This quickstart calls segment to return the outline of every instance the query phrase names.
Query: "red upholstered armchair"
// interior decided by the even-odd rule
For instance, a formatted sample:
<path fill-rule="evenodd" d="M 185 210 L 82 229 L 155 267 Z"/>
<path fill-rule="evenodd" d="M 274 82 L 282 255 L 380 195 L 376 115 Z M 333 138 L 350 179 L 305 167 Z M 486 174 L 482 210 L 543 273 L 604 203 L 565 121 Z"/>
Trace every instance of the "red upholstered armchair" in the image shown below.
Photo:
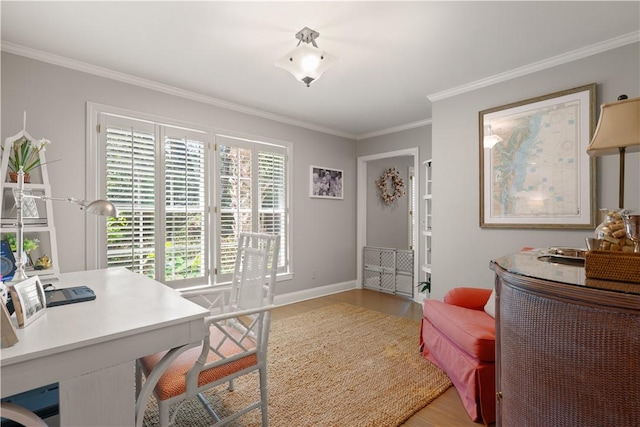
<path fill-rule="evenodd" d="M 463 404 L 469 415 L 475 421 L 481 421 L 487 424 L 495 422 L 495 319 L 488 313 L 493 313 L 493 295 L 491 289 L 469 288 L 454 288 L 445 295 L 444 301 L 426 300 L 424 304 L 420 340 L 421 351 L 424 357 L 434 363 L 447 373 L 461 397 Z"/>

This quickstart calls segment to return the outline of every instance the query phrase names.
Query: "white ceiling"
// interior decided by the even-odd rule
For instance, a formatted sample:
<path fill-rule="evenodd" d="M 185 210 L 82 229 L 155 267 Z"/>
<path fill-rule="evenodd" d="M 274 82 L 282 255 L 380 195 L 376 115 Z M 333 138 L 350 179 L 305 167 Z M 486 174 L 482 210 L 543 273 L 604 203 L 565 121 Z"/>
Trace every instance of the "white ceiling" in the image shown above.
<path fill-rule="evenodd" d="M 429 121 L 431 117 L 430 101 L 455 93 L 640 40 L 640 1 L 537 2 L 425 1 L 401 2 L 247 2 L 241 1 L 153 2 L 25 2 L 1 1 L 2 50 L 85 69 L 87 64 L 120 73 L 120 78 L 139 78 L 200 96 L 207 101 L 356 139 Z M 309 88 L 273 64 L 296 46 L 295 33 L 306 26 L 319 32 L 318 47 L 340 57 L 342 61 Z"/>

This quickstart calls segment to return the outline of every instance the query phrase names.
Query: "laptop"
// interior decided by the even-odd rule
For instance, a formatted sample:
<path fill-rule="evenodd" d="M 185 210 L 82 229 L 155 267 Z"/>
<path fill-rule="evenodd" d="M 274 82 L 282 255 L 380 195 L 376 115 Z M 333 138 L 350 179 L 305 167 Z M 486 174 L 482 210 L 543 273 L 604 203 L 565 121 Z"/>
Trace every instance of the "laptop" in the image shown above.
<path fill-rule="evenodd" d="M 85 285 L 74 287 L 50 290 L 45 291 L 47 307 L 52 307 L 69 304 L 93 300 L 95 300 L 96 296 L 93 290 Z"/>

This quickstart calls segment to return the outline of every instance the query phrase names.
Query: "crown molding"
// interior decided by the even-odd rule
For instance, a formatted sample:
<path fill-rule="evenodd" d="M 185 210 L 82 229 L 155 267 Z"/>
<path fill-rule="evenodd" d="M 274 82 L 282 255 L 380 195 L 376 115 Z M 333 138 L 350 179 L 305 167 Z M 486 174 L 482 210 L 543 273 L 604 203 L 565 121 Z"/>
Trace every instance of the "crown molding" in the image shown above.
<path fill-rule="evenodd" d="M 640 42 L 640 31 L 636 31 L 624 35 L 556 56 L 502 73 L 433 94 L 427 96 L 427 99 L 431 102 L 437 101 L 469 92 L 536 72 L 574 61 L 633 43 Z"/>
<path fill-rule="evenodd" d="M 75 60 L 8 42 L 2 41 L 0 45 L 0 50 L 5 52 L 22 56 L 59 66 L 107 78 L 129 84 L 188 99 L 194 101 L 270 120 L 348 139 L 355 139 L 357 135 L 321 126 L 311 123 L 226 101 L 194 92 L 159 83 L 153 81 Z"/>
<path fill-rule="evenodd" d="M 356 135 L 354 139 L 357 140 L 362 140 L 378 136 L 399 132 L 420 127 L 432 124 L 432 118 L 414 122 L 388 128 L 368 133 L 360 134 Z"/>
<path fill-rule="evenodd" d="M 2 41 L 0 45 L 0 50 L 48 63 L 153 90 L 237 112 L 340 137 L 355 140 L 361 140 L 411 129 L 432 124 L 432 118 L 362 134 L 353 134 L 253 108 L 159 83 L 127 74 L 89 64 L 8 42 Z M 640 41 L 640 30 L 537 62 L 486 78 L 482 79 L 433 94 L 427 96 L 428 101 L 433 102 L 462 94 L 580 59 Z"/>

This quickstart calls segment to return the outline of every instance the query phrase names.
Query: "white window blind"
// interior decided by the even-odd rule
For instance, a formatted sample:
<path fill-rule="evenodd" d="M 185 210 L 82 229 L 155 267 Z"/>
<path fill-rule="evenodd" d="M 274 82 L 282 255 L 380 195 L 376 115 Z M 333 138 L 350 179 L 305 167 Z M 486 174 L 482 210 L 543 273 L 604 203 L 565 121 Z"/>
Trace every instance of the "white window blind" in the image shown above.
<path fill-rule="evenodd" d="M 269 152 L 258 150 L 258 162 L 259 166 L 258 177 L 258 211 L 259 215 L 258 222 L 258 230 L 263 233 L 276 234 L 281 235 L 281 245 L 278 262 L 279 271 L 286 271 L 286 244 L 282 242 L 287 237 L 286 180 L 286 156 L 282 153 Z"/>
<path fill-rule="evenodd" d="M 280 255 L 278 261 L 278 272 L 287 272 L 288 248 L 288 222 L 286 180 L 287 161 L 285 148 L 243 139 L 216 135 L 217 163 L 219 168 L 218 207 L 218 228 L 217 281 L 229 281 L 234 268 L 238 236 L 240 232 L 249 232 L 276 233 L 280 235 Z"/>
<path fill-rule="evenodd" d="M 165 281 L 187 280 L 206 277 L 208 252 L 206 244 L 206 228 L 205 211 L 206 203 L 205 180 L 205 142 L 192 139 L 181 130 L 165 128 L 164 147 L 164 172 L 165 240 L 164 249 Z"/>
<path fill-rule="evenodd" d="M 155 125 L 145 122 L 126 120 L 115 117 L 108 117 L 109 121 L 103 128 L 105 143 L 106 175 L 106 197 L 118 207 L 119 218 L 107 218 L 107 267 L 125 267 L 134 272 L 140 273 L 155 279 Z"/>
<path fill-rule="evenodd" d="M 206 153 L 205 134 L 189 130 L 105 114 L 101 114 L 100 119 L 103 137 L 106 174 L 106 197 L 116 204 L 120 216 L 116 219 L 110 218 L 107 223 L 107 239 L 106 267 L 122 266 L 176 287 L 206 283 L 208 279 L 208 260 L 206 208 L 207 198 L 206 179 Z"/>
<path fill-rule="evenodd" d="M 92 136 L 88 150 L 97 154 L 89 172 L 96 175 L 96 197 L 110 199 L 118 208 L 119 218 L 107 218 L 106 233 L 97 232 L 96 266 L 100 268 L 111 267 L 124 267 L 177 288 L 229 282 L 234 268 L 238 234 L 244 232 L 278 233 L 281 237 L 277 270 L 279 274 L 290 274 L 288 187 L 289 146 L 275 142 L 249 140 L 241 137 L 216 135 L 211 132 L 188 129 L 175 123 L 148 115 L 136 117 L 137 113 L 99 105 L 95 111 L 96 133 Z"/>

